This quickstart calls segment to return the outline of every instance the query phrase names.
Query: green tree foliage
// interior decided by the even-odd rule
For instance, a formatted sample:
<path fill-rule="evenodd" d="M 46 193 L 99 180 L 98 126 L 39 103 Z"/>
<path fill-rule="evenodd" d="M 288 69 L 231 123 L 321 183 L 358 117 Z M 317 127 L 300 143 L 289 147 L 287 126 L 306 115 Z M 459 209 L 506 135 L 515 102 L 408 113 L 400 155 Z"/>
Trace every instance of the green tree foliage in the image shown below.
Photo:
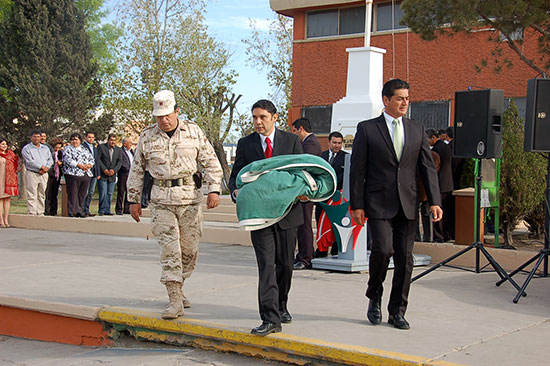
<path fill-rule="evenodd" d="M 76 5 L 84 14 L 86 18 L 86 23 L 85 27 L 86 31 L 90 37 L 93 53 L 93 61 L 98 64 L 100 79 L 103 75 L 115 73 L 116 68 L 116 45 L 117 41 L 123 32 L 112 23 L 104 21 L 109 12 L 104 9 L 105 0 L 75 0 Z"/>
<path fill-rule="evenodd" d="M 4 15 L 8 11 L 10 6 L 11 6 L 12 2 L 11 0 L 0 0 L 0 19 L 1 21 Z"/>
<path fill-rule="evenodd" d="M 251 65 L 267 72 L 267 77 L 269 85 L 274 89 L 270 96 L 278 107 L 280 117 L 279 121 L 286 129 L 287 125 L 286 117 L 291 105 L 292 79 L 292 64 L 293 34 L 292 19 L 282 15 L 278 14 L 276 19 L 271 21 L 267 32 L 260 30 L 255 22 L 251 22 L 252 35 L 247 39 L 242 40 L 247 46 L 246 54 Z"/>
<path fill-rule="evenodd" d="M 214 147 L 226 174 L 229 172 L 222 145 L 230 130 L 236 106 L 240 96 L 232 92 L 232 88 L 235 83 L 236 73 L 229 69 L 230 54 L 223 44 L 210 37 L 204 24 L 204 1 L 162 0 L 132 0 L 124 3 L 120 10 L 121 28 L 124 32 L 118 43 L 119 54 L 116 71 L 112 76 L 107 78 L 109 96 L 107 105 L 117 118 L 118 125 L 121 129 L 129 127 L 138 134 L 145 126 L 153 121 L 151 116 L 152 98 L 157 91 L 167 89 L 174 91 L 182 116 L 193 120 L 199 124 Z"/>
<path fill-rule="evenodd" d="M 11 142 L 22 144 L 28 140 L 29 133 L 32 129 L 41 128 L 51 136 L 65 136 L 74 131 L 80 131 L 80 126 L 92 120 L 94 111 L 100 101 L 101 89 L 97 76 L 97 67 L 92 61 L 92 50 L 88 36 L 85 31 L 85 16 L 75 5 L 73 0 L 13 0 L 13 4 L 5 14 L 0 24 L 0 94 L 0 113 L 2 134 L 7 135 Z"/>
<path fill-rule="evenodd" d="M 502 57 L 502 47 L 508 47 L 527 65 L 542 75 L 548 72 L 550 65 L 550 1 L 545 0 L 404 0 L 401 6 L 405 15 L 401 22 L 409 27 L 425 40 L 434 40 L 440 35 L 450 35 L 460 32 L 467 32 L 480 27 L 489 27 L 497 31 L 490 35 L 490 41 L 495 42 L 495 49 L 492 53 L 495 71 L 500 71 L 505 67 L 512 67 L 512 61 Z M 524 41 L 532 38 L 538 44 L 538 55 L 528 55 L 523 47 Z M 485 59 L 480 61 L 481 66 L 488 66 L 489 61 Z M 515 37 L 518 33 L 524 32 L 522 37 Z"/>
<path fill-rule="evenodd" d="M 500 204 L 501 226 L 504 236 L 505 245 L 511 245 L 513 241 L 512 233 L 519 223 L 537 209 L 544 199 L 546 161 L 540 154 L 523 152 L 524 120 L 520 117 L 516 106 L 512 101 L 510 106 L 503 115 L 503 153 L 501 167 L 500 192 Z"/>

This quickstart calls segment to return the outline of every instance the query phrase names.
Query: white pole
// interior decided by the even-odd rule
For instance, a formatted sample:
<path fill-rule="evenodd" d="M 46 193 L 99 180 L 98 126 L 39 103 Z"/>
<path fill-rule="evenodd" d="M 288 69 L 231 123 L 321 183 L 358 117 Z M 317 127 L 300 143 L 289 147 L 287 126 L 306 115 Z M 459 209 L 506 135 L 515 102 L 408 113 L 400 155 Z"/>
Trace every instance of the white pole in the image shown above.
<path fill-rule="evenodd" d="M 366 9 L 365 30 L 365 47 L 370 47 L 371 30 L 372 14 L 372 10 L 373 0 L 366 0 Z"/>

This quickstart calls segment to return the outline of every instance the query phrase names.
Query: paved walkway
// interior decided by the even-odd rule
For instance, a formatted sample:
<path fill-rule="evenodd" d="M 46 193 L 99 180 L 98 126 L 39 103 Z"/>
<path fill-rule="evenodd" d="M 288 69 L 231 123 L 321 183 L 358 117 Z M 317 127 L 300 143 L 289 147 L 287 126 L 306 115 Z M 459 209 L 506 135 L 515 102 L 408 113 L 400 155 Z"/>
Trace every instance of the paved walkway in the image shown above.
<path fill-rule="evenodd" d="M 371 351 L 371 364 L 383 364 L 384 357 L 398 360 L 393 364 L 436 364 L 440 361 L 473 365 L 540 365 L 548 363 L 548 335 L 550 331 L 550 279 L 534 279 L 527 290 L 528 294 L 517 305 L 511 302 L 517 291 L 510 285 L 494 286 L 498 276 L 491 272 L 479 274 L 448 268 L 441 268 L 412 284 L 409 309 L 406 316 L 411 324 L 410 331 L 401 331 L 387 325 L 371 326 L 365 316 L 367 301 L 364 295 L 368 274 L 348 274 L 309 270 L 295 272 L 290 296 L 289 309 L 295 319 L 292 324 L 283 326 L 283 333 L 268 338 L 290 343 L 294 340 L 306 341 L 311 344 Z M 36 300 L 102 309 L 113 307 L 126 314 L 157 318 L 167 301 L 165 289 L 159 282 L 160 272 L 156 240 L 11 228 L 0 230 L 0 306 L 9 297 L 11 307 L 15 299 L 21 301 Z M 193 305 L 177 323 L 211 324 L 245 334 L 260 323 L 257 308 L 257 273 L 254 254 L 251 247 L 218 244 L 201 243 L 198 268 L 183 287 Z M 386 317 L 387 291 L 383 299 L 384 321 Z M 385 287 L 389 289 L 392 274 L 390 270 Z M 526 276 L 518 274 L 517 279 L 521 284 Z M 262 338 L 253 336 L 245 339 Z"/>

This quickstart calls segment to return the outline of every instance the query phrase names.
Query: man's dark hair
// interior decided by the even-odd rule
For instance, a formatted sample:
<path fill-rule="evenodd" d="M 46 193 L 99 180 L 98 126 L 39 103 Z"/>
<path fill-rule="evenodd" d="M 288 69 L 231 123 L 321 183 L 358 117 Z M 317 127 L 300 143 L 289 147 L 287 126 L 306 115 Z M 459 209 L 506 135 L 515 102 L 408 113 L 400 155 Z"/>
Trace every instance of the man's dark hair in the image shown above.
<path fill-rule="evenodd" d="M 30 136 L 37 135 L 35 134 L 41 135 L 42 133 L 42 131 L 37 129 L 33 130 L 32 129 Z"/>
<path fill-rule="evenodd" d="M 275 106 L 271 101 L 264 99 L 262 99 L 253 104 L 251 111 L 252 111 L 257 108 L 263 109 L 270 113 L 272 115 L 277 113 L 277 110 Z"/>
<path fill-rule="evenodd" d="M 111 133 L 111 134 L 108 135 L 108 139 L 111 139 L 113 137 L 116 139 L 117 136 L 116 135 Z"/>
<path fill-rule="evenodd" d="M 428 138 L 432 138 L 434 136 L 438 138 L 439 136 L 439 134 L 437 130 L 433 129 L 427 129 L 426 132 L 426 134 Z"/>
<path fill-rule="evenodd" d="M 395 94 L 395 90 L 402 89 L 410 89 L 410 87 L 408 83 L 400 79 L 391 79 L 384 84 L 382 92 L 382 96 L 385 96 L 390 99 Z"/>
<path fill-rule="evenodd" d="M 453 139 L 454 137 L 454 128 L 453 126 L 449 126 L 446 130 L 446 133 L 449 138 Z"/>
<path fill-rule="evenodd" d="M 309 133 L 312 132 L 312 128 L 310 120 L 306 118 L 302 117 L 295 120 L 292 124 L 293 127 L 297 129 L 298 129 L 301 127 L 303 127 L 305 131 Z"/>
<path fill-rule="evenodd" d="M 7 140 L 2 136 L 0 136 L 0 143 L 5 141 L 7 144 Z"/>
<path fill-rule="evenodd" d="M 77 138 L 82 142 L 82 136 L 78 133 L 74 133 L 70 135 L 70 140 L 71 140 L 76 137 Z"/>
<path fill-rule="evenodd" d="M 89 134 L 93 134 L 95 138 L 96 133 L 95 135 L 95 132 L 91 131 L 86 131 L 84 136 L 86 136 L 86 138 Z"/>
<path fill-rule="evenodd" d="M 328 137 L 329 142 L 334 137 L 343 139 L 343 135 L 339 132 L 338 131 L 334 131 L 330 133 Z"/>

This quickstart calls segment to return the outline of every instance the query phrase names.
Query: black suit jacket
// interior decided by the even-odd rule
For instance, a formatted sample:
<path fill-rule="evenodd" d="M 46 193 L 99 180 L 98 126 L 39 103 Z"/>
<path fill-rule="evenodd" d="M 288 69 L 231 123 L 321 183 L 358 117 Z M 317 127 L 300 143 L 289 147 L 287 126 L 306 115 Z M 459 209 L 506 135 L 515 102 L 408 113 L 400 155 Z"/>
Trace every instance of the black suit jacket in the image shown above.
<path fill-rule="evenodd" d="M 447 193 L 453 191 L 454 186 L 453 182 L 452 169 L 452 153 L 451 146 L 443 141 L 439 139 L 433 146 L 432 150 L 437 153 L 440 157 L 440 169 L 438 173 L 440 193 Z"/>
<path fill-rule="evenodd" d="M 366 217 L 376 219 L 390 219 L 396 216 L 401 206 L 407 219 L 412 220 L 416 218 L 417 184 L 417 169 L 422 179 L 428 196 L 428 200 L 431 205 L 441 205 L 437 174 L 423 124 L 416 121 L 403 118 L 404 134 L 404 145 L 400 162 L 398 161 L 388 129 L 383 115 L 376 118 L 358 123 L 354 140 L 351 161 L 350 186 L 350 199 L 351 209 L 364 209 Z"/>
<path fill-rule="evenodd" d="M 115 182 L 117 174 L 121 167 L 122 163 L 122 151 L 120 147 L 115 146 L 112 159 L 110 158 L 108 146 L 106 142 L 105 144 L 101 144 L 98 148 L 99 152 L 99 165 L 101 180 L 104 180 L 108 182 Z M 108 170 L 112 169 L 116 173 L 112 176 L 108 176 L 104 174 L 104 170 Z"/>
<path fill-rule="evenodd" d="M 265 158 L 264 152 L 261 143 L 260 135 L 256 132 L 238 140 L 236 155 L 228 185 L 233 198 L 236 187 L 236 178 L 241 169 L 250 163 Z M 299 138 L 294 134 L 276 129 L 274 137 L 273 156 L 295 154 L 299 154 L 303 153 Z M 302 210 L 301 205 L 294 205 L 291 211 L 282 220 L 277 223 L 282 229 L 287 229 L 299 226 L 303 223 Z"/>
<path fill-rule="evenodd" d="M 309 154 L 317 156 L 321 156 L 322 151 L 320 143 L 316 136 L 314 134 L 310 134 L 302 141 L 301 142 L 303 153 Z"/>
<path fill-rule="evenodd" d="M 343 188 L 344 169 L 345 157 L 348 153 L 342 150 L 340 150 L 336 155 L 331 165 L 336 172 L 337 180 L 337 188 L 338 190 Z M 321 157 L 328 162 L 329 160 L 329 150 L 322 151 Z"/>
<path fill-rule="evenodd" d="M 130 171 L 131 166 L 131 162 L 126 152 L 123 148 L 121 148 L 122 154 L 121 153 L 122 163 L 120 169 L 118 172 L 119 177 L 120 176 L 128 176 Z M 134 155 L 134 150 L 129 150 L 130 154 Z"/>
<path fill-rule="evenodd" d="M 101 175 L 100 171 L 99 162 L 99 150 L 97 146 L 93 146 L 93 152 L 92 149 L 87 142 L 83 142 L 82 145 L 86 148 L 92 153 L 94 160 L 94 166 L 92 167 L 92 171 L 94 175 L 94 177 L 97 177 Z"/>

